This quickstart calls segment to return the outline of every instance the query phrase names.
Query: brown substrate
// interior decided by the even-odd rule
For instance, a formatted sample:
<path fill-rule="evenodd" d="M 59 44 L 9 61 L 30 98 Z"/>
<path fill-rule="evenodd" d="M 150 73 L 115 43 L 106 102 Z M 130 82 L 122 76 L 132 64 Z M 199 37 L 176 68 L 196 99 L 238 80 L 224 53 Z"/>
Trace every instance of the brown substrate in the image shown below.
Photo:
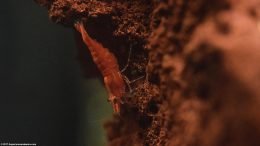
<path fill-rule="evenodd" d="M 125 95 L 120 116 L 116 115 L 104 125 L 107 131 L 108 144 L 112 146 L 154 146 L 158 145 L 181 146 L 260 146 L 260 113 L 258 109 L 260 93 L 258 89 L 260 85 L 259 69 L 260 55 L 260 2 L 256 0 L 166 0 L 162 1 L 154 0 L 76 0 L 36 0 L 48 9 L 50 18 L 55 22 L 72 28 L 74 21 L 83 20 L 90 35 L 112 51 L 117 57 L 122 68 L 126 62 L 130 46 L 132 50 L 129 67 L 124 74 L 132 80 L 141 76 L 146 77 L 132 84 L 133 92 Z"/>

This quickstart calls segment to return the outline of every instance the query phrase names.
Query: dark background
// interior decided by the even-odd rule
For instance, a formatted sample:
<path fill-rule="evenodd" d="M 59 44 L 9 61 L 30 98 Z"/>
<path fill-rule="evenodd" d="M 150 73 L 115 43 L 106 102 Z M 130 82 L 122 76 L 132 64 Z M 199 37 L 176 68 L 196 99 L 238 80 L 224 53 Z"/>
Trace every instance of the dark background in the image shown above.
<path fill-rule="evenodd" d="M 0 95 L 0 143 L 8 142 L 11 143 L 34 143 L 45 146 L 66 146 L 89 145 L 103 145 L 105 140 L 102 124 L 112 111 L 109 104 L 105 102 L 106 94 L 100 81 L 95 79 L 85 80 L 81 75 L 79 62 L 76 60 L 77 54 L 73 30 L 53 23 L 48 19 L 47 10 L 39 6 L 31 0 L 1 0 L 0 14 L 1 18 L 0 25 Z"/>

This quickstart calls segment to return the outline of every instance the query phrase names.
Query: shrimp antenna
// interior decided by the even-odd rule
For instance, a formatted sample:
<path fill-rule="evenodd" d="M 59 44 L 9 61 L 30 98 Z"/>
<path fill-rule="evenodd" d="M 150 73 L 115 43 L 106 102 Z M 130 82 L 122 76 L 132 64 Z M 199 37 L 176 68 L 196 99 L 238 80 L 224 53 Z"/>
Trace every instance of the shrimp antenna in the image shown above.
<path fill-rule="evenodd" d="M 131 93 L 132 93 L 132 89 L 130 85 L 131 83 L 128 78 L 124 75 L 122 75 L 123 78 L 127 85 L 130 92 Z"/>
<path fill-rule="evenodd" d="M 130 81 L 130 85 L 131 84 L 145 77 L 146 76 L 141 76 L 135 79 Z"/>
<path fill-rule="evenodd" d="M 127 63 L 124 68 L 119 72 L 124 73 L 122 72 L 126 71 L 127 67 L 128 69 L 129 64 L 132 51 L 132 44 L 130 44 L 130 49 L 129 50 Z M 129 80 L 128 79 L 128 81 L 129 81 Z"/>
<path fill-rule="evenodd" d="M 138 80 L 142 79 L 143 78 L 145 77 L 143 76 L 139 77 L 131 81 L 124 75 L 122 73 L 122 76 L 124 80 L 127 85 L 130 92 L 131 94 L 133 90 L 132 89 L 130 85 L 131 84 L 137 81 Z M 129 64 L 132 51 L 132 46 L 134 45 L 130 44 L 130 49 L 129 50 L 127 63 L 124 68 L 119 72 L 123 73 L 128 68 Z"/>
<path fill-rule="evenodd" d="M 146 76 L 141 76 L 135 79 L 130 81 L 125 75 L 122 75 L 122 76 L 128 87 L 130 93 L 134 92 L 133 91 L 133 90 L 130 84 L 131 84 L 145 77 Z"/>

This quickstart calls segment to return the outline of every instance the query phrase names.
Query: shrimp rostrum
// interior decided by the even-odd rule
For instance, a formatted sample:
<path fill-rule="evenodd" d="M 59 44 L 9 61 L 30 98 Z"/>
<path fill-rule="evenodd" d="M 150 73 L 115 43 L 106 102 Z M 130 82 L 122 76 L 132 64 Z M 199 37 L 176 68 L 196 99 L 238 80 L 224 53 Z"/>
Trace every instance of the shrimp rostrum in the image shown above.
<path fill-rule="evenodd" d="M 119 113 L 120 111 L 120 106 L 122 102 L 122 97 L 125 93 L 125 83 L 122 75 L 119 69 L 119 66 L 117 60 L 113 54 L 106 48 L 104 47 L 98 42 L 90 37 L 87 32 L 82 22 L 76 22 L 74 25 L 75 29 L 81 34 L 83 41 L 87 46 L 92 56 L 94 63 L 95 63 L 102 74 L 104 78 L 104 83 L 107 90 L 109 96 L 108 101 L 111 102 L 112 106 L 113 106 L 114 112 Z"/>

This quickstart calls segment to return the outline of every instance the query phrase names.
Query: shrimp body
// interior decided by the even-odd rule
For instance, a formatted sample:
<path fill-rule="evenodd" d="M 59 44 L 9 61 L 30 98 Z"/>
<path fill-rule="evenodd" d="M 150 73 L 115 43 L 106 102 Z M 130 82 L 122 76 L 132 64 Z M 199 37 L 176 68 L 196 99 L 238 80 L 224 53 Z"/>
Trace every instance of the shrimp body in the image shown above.
<path fill-rule="evenodd" d="M 82 36 L 83 42 L 87 45 L 90 52 L 92 56 L 94 63 L 96 64 L 98 68 L 101 72 L 104 78 L 104 82 L 109 95 L 108 101 L 109 100 L 112 104 L 113 108 L 116 113 L 119 113 L 120 111 L 121 98 L 125 93 L 125 84 L 123 78 L 119 69 L 119 66 L 117 60 L 113 54 L 106 48 L 104 47 L 99 43 L 95 40 L 90 37 L 86 31 L 82 22 L 76 22 L 75 25 L 76 30 L 80 32 Z"/>

